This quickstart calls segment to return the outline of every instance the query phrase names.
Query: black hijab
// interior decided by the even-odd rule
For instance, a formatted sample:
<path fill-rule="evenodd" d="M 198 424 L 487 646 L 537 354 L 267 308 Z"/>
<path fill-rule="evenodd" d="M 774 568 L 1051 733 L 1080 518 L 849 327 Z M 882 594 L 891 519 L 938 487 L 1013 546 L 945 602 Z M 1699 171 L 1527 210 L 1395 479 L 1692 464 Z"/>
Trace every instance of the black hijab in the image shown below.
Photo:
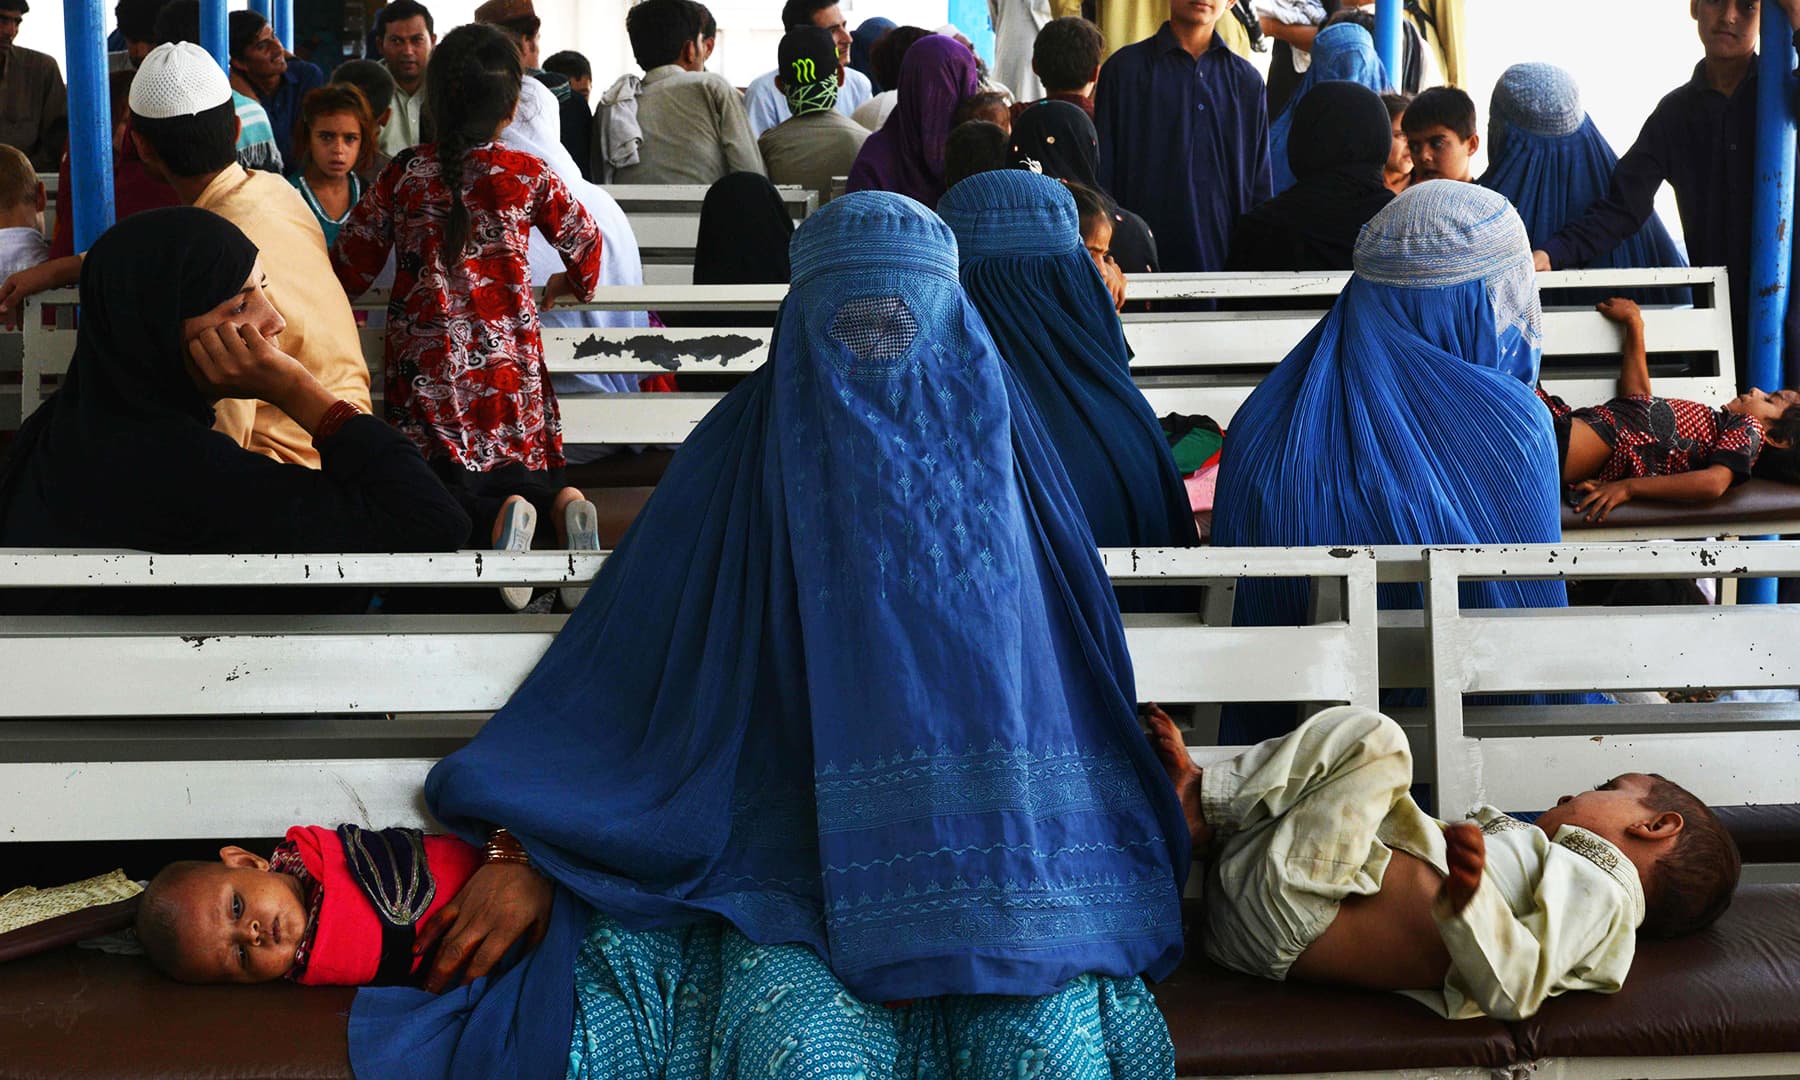
<path fill-rule="evenodd" d="M 786 284 L 789 280 L 789 246 L 794 229 L 793 220 L 778 191 L 763 174 L 737 171 L 711 185 L 703 202 L 695 257 L 694 284 Z"/>
<path fill-rule="evenodd" d="M 1392 142 L 1391 121 L 1379 96 L 1362 85 L 1343 81 L 1320 82 L 1295 105 L 1288 149 L 1289 164 L 1297 179 L 1296 185 L 1241 217 L 1234 233 L 1226 269 L 1253 271 L 1351 270 L 1353 247 L 1361 227 L 1395 196 L 1384 184 L 1383 171 Z"/>
<path fill-rule="evenodd" d="M 1137 215 L 1121 207 L 1098 182 L 1098 147 L 1096 126 L 1084 110 L 1070 101 L 1047 100 L 1031 105 L 1015 118 L 1012 131 L 1012 149 L 1015 160 L 1021 165 L 1063 182 L 1084 185 L 1099 194 L 1108 207 L 1113 220 L 1112 256 L 1126 274 L 1154 273 L 1160 268 L 1154 239 L 1146 223 Z"/>
<path fill-rule="evenodd" d="M 81 318 L 74 355 L 57 391 L 27 419 L 0 474 L 0 544 L 13 544 L 26 535 L 80 545 L 110 534 L 103 521 L 167 516 L 171 485 L 205 485 L 204 459 L 234 445 L 211 431 L 213 409 L 187 373 L 181 320 L 209 312 L 242 289 L 254 268 L 259 251 L 236 226 L 210 211 L 180 206 L 137 213 L 107 230 L 86 254 L 80 277 Z"/>

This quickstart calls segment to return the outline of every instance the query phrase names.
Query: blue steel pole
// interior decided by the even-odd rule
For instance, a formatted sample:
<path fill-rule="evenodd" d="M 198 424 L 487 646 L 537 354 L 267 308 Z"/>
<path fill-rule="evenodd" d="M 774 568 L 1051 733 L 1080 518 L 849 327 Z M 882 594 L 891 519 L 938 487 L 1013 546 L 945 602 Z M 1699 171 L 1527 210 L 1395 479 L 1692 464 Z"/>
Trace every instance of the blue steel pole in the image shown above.
<path fill-rule="evenodd" d="M 1403 0 L 1377 0 L 1375 39 L 1376 51 L 1384 67 L 1391 89 L 1398 91 L 1402 84 L 1402 70 L 1404 53 Z"/>
<path fill-rule="evenodd" d="M 74 250 L 85 251 L 114 221 L 114 195 L 108 62 L 105 49 L 105 0 L 64 0 L 64 10 L 71 190 L 81 193 L 73 214 Z"/>
<path fill-rule="evenodd" d="M 1762 7 L 1761 52 L 1758 58 L 1756 178 L 1753 194 L 1752 246 L 1749 291 L 1750 300 L 1747 371 L 1750 384 L 1770 391 L 1791 384 L 1783 378 L 1784 324 L 1790 296 L 1791 258 L 1795 200 L 1796 123 L 1792 108 L 1794 58 L 1789 21 L 1780 4 L 1768 3 Z M 1739 602 L 1773 604 L 1778 596 L 1776 579 L 1754 579 L 1740 582 Z"/>
<path fill-rule="evenodd" d="M 272 22 L 273 18 L 272 5 L 272 0 L 248 0 L 248 9 L 263 17 L 264 19 Z"/>
<path fill-rule="evenodd" d="M 225 70 L 229 72 L 229 57 L 227 0 L 200 0 L 201 44 Z"/>
<path fill-rule="evenodd" d="M 273 0 L 273 11 L 271 20 L 275 34 L 286 50 L 290 51 L 294 50 L 293 0 Z"/>

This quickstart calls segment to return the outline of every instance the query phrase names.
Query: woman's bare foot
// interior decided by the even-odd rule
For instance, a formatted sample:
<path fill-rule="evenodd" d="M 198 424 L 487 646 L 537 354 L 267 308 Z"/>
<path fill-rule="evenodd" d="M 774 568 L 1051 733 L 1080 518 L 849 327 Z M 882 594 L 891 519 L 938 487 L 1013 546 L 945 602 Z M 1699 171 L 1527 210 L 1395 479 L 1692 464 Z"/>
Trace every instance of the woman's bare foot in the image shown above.
<path fill-rule="evenodd" d="M 1148 727 L 1147 737 L 1167 773 L 1180 801 L 1194 847 L 1203 850 L 1212 839 L 1212 830 L 1205 820 L 1201 803 L 1201 781 L 1203 771 L 1194 764 L 1187 751 L 1185 740 L 1171 718 L 1155 702 L 1144 706 L 1143 716 Z"/>
<path fill-rule="evenodd" d="M 1446 826 L 1445 831 L 1447 874 L 1444 879 L 1441 892 L 1453 915 L 1461 913 L 1468 905 L 1478 889 L 1485 870 L 1485 838 L 1479 827 L 1469 821 Z"/>

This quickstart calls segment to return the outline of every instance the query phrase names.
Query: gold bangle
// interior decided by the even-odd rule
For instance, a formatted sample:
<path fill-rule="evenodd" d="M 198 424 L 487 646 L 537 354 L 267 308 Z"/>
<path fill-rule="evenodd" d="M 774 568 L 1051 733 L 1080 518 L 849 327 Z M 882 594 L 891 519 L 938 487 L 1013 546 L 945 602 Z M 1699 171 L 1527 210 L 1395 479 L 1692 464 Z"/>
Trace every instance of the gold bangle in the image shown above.
<path fill-rule="evenodd" d="M 485 863 L 513 863 L 530 866 L 530 860 L 521 843 L 509 832 L 502 828 L 496 828 L 489 834 L 483 852 Z"/>

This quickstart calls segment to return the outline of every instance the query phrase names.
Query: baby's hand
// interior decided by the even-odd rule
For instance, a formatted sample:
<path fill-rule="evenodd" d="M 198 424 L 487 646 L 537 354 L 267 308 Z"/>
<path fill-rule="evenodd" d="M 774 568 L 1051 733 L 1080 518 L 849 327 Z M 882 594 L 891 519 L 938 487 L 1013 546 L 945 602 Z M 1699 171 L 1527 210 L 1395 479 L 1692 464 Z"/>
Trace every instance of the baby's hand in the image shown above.
<path fill-rule="evenodd" d="M 1596 304 L 1596 310 L 1610 321 L 1622 325 L 1642 325 L 1642 314 L 1638 304 L 1631 300 L 1619 297 L 1613 297 Z"/>
<path fill-rule="evenodd" d="M 1479 827 L 1470 821 L 1445 826 L 1447 875 L 1439 892 L 1453 915 L 1460 914 L 1468 905 L 1479 887 L 1485 868 L 1485 839 Z"/>

